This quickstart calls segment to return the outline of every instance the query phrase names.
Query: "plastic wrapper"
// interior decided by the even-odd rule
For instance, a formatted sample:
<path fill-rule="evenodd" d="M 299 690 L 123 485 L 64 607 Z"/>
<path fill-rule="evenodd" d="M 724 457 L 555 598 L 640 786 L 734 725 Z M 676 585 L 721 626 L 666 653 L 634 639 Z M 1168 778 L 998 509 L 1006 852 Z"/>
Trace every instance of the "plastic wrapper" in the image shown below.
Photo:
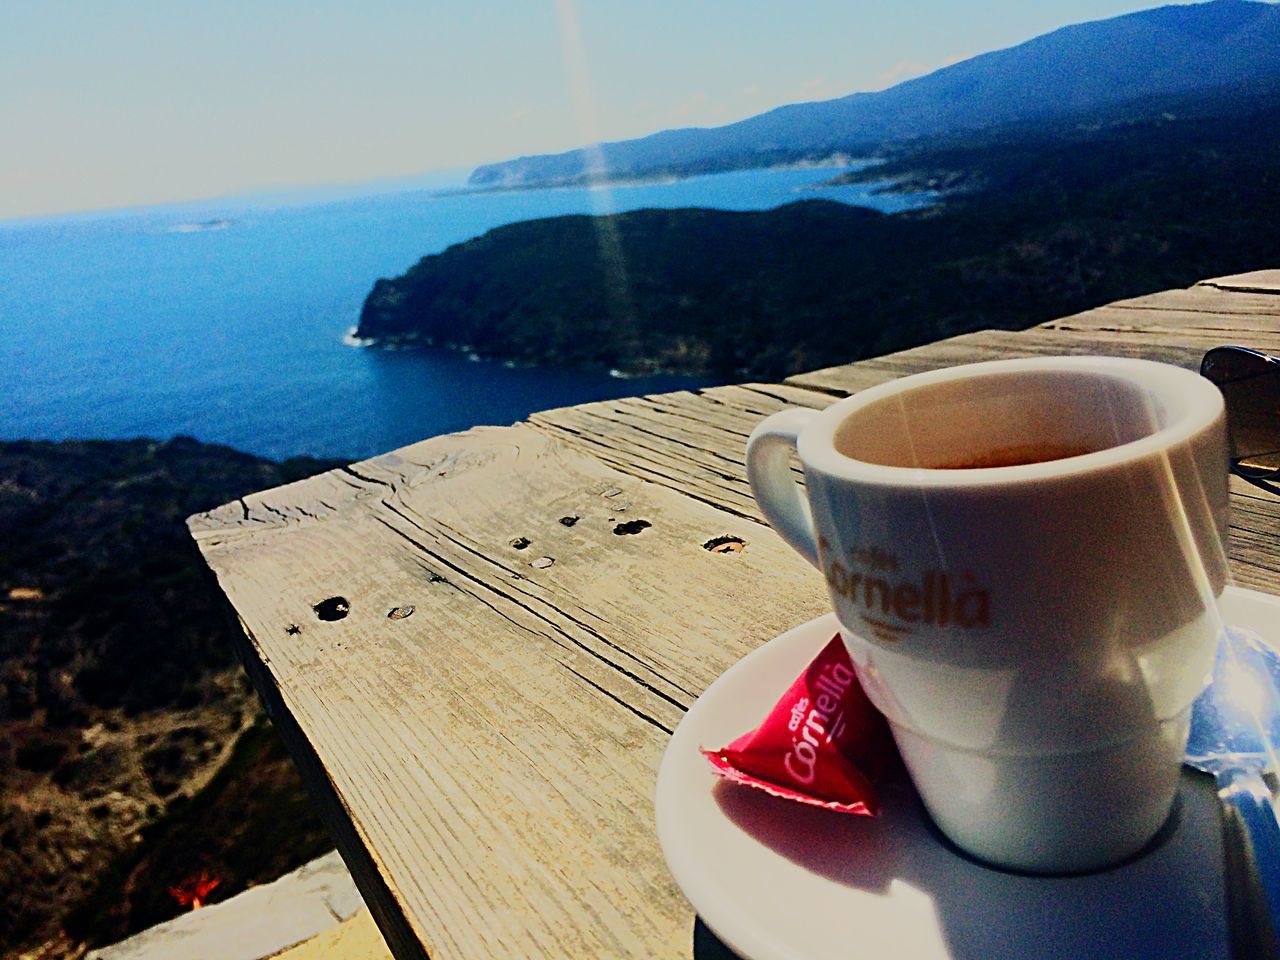
<path fill-rule="evenodd" d="M 874 816 L 880 806 L 874 785 L 897 758 L 896 750 L 885 721 L 863 692 L 841 637 L 837 634 L 805 669 L 756 729 L 749 731 L 721 749 L 702 749 L 715 771 L 726 779 L 762 790 L 779 797 L 846 813 Z"/>

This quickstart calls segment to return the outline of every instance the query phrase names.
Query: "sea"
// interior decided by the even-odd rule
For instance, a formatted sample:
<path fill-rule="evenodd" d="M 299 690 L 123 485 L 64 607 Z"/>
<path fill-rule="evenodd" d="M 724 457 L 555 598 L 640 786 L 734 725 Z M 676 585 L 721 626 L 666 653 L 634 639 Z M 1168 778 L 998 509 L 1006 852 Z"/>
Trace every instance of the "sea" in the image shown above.
<path fill-rule="evenodd" d="M 279 460 L 296 454 L 359 460 L 427 437 L 484 424 L 509 425 L 539 410 L 603 399 L 708 386 L 707 378 L 660 376 L 626 379 L 606 370 L 543 366 L 516 367 L 443 349 L 390 350 L 356 343 L 350 335 L 375 279 L 401 274 L 420 258 L 509 222 L 569 214 L 684 207 L 757 210 L 817 197 L 891 212 L 930 202 L 927 196 L 877 192 L 874 185 L 819 186 L 847 166 L 730 172 L 668 182 L 592 188 L 468 192 L 451 185 L 377 192 L 376 184 L 321 197 L 291 193 L 0 223 L 0 439 L 107 439 L 185 435 Z"/>

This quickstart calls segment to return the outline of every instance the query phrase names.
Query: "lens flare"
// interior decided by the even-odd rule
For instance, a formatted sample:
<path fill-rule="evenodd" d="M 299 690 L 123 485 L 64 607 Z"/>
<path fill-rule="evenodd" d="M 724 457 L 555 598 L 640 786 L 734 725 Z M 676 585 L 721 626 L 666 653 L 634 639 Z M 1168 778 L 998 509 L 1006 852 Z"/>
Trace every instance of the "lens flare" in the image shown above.
<path fill-rule="evenodd" d="M 567 79 L 574 104 L 576 119 L 582 141 L 588 145 L 581 149 L 584 175 L 588 188 L 598 246 L 603 289 L 609 311 L 614 320 L 628 326 L 632 325 L 635 317 L 634 304 L 625 253 L 616 221 L 607 215 L 615 212 L 612 190 L 607 182 L 608 172 L 601 141 L 577 8 L 574 0 L 557 0 L 556 7 Z"/>

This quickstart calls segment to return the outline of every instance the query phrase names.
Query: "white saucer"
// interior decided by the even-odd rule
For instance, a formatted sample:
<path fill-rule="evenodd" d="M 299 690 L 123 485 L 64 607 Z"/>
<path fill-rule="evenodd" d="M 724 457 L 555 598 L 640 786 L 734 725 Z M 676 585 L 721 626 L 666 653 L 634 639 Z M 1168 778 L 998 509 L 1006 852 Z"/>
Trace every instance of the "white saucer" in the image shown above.
<path fill-rule="evenodd" d="M 800 626 L 772 640 L 730 668 L 695 702 L 675 731 L 660 767 L 656 792 L 657 830 L 663 853 L 677 883 L 708 927 L 745 960 L 828 960 L 832 957 L 991 960 L 998 958 L 1225 958 L 1229 955 L 1218 806 L 1210 778 L 1187 770 L 1171 822 L 1147 851 L 1120 867 L 1087 876 L 1046 878 L 1012 874 L 982 866 L 949 846 L 929 823 L 911 786 L 901 782 L 882 787 L 883 813 L 877 818 L 859 817 L 808 807 L 719 779 L 698 749 L 721 746 L 756 725 L 837 628 L 830 614 Z M 1228 623 L 1253 629 L 1280 649 L 1280 597 L 1232 587 L 1224 595 L 1223 610 Z"/>

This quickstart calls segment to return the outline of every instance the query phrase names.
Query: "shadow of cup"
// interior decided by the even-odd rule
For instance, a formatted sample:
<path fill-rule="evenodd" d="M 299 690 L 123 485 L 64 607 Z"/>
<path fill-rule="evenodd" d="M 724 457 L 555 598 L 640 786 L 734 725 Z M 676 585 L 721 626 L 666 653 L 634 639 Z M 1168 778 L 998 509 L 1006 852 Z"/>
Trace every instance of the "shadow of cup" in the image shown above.
<path fill-rule="evenodd" d="M 913 788 L 904 780 L 882 785 L 883 807 L 879 817 L 852 816 L 800 805 L 725 781 L 714 788 L 714 799 L 728 820 L 760 844 L 823 879 L 887 900 L 909 888 L 928 897 L 934 916 L 921 915 L 921 923 L 936 923 L 950 955 L 961 960 L 988 960 L 993 957 L 1088 958 L 1139 956 L 1227 957 L 1227 941 L 1222 886 L 1222 861 L 1216 802 L 1209 778 L 1187 773 L 1169 822 L 1143 851 L 1117 867 L 1088 874 L 1053 876 L 1023 874 L 989 866 L 956 849 L 931 822 Z M 708 960 L 737 956 L 699 921 L 703 934 L 695 927 L 694 956 Z"/>

